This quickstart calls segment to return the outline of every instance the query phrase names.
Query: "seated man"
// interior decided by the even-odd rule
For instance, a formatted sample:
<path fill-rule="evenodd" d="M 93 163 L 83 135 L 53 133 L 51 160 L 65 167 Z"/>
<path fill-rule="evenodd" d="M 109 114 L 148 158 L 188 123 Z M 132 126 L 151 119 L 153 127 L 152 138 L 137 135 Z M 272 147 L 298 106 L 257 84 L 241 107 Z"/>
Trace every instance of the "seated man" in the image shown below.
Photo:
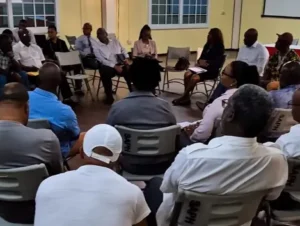
<path fill-rule="evenodd" d="M 58 60 L 55 54 L 55 52 L 69 52 L 69 50 L 64 40 L 58 38 L 57 33 L 57 29 L 55 25 L 51 25 L 49 26 L 48 27 L 48 38 L 49 38 L 46 42 L 43 52 L 47 60 L 53 61 L 58 64 Z M 65 77 L 66 75 L 65 71 L 66 72 L 70 71 L 74 69 L 74 73 L 76 74 L 80 74 L 81 66 L 82 65 L 78 65 L 78 66 L 63 67 L 64 72 L 62 74 L 62 82 L 60 86 L 61 92 L 64 99 L 64 103 L 73 105 L 75 101 L 72 98 L 72 93 L 67 80 Z M 75 94 L 82 96 L 84 94 L 81 89 L 82 85 L 82 81 L 80 80 L 75 80 Z"/>
<path fill-rule="evenodd" d="M 149 215 L 150 211 L 142 192 L 137 186 L 132 184 L 115 172 L 114 171 L 117 161 L 122 150 L 122 138 L 116 129 L 108 125 L 96 125 L 86 133 L 84 140 L 83 147 L 80 154 L 85 164 L 75 171 L 71 171 L 49 178 L 42 182 L 38 190 L 36 198 L 36 205 L 35 226 L 53 226 L 51 225 L 63 226 L 67 225 L 78 226 L 88 225 L 89 226 L 97 226 L 101 225 L 106 226 L 146 226 L 145 218 Z"/>
<path fill-rule="evenodd" d="M 28 86 L 28 78 L 26 73 L 22 71 L 20 66 L 18 62 L 14 59 L 14 54 L 12 50 L 12 43 L 10 37 L 6 35 L 2 34 L 1 36 L 0 34 L 0 89 L 4 87 L 4 85 L 8 82 L 19 82 L 23 83 L 27 88 Z"/>
<path fill-rule="evenodd" d="M 0 95 L 0 169 L 8 169 L 21 167 L 44 163 L 46 166 L 50 175 L 58 174 L 63 172 L 62 156 L 60 150 L 58 139 L 52 131 L 44 129 L 33 129 L 26 127 L 28 120 L 28 96 L 27 89 L 22 84 L 16 83 L 8 83 L 4 88 Z M 0 201 L 0 216 L 4 218 L 5 220 L 16 223 L 32 223 L 34 214 L 34 201 L 22 202 L 10 202 Z"/>
<path fill-rule="evenodd" d="M 281 35 L 278 35 L 278 39 L 276 43 L 276 49 L 278 50 L 277 53 L 270 57 L 265 69 L 265 71 L 262 80 L 262 85 L 267 87 L 267 90 L 277 90 L 279 87 L 280 70 L 282 66 L 286 63 L 290 61 L 299 61 L 300 59 L 296 52 L 294 50 L 290 49 L 290 45 L 292 44 L 293 40 L 293 35 L 290 33 L 285 32 Z"/>
<path fill-rule="evenodd" d="M 60 83 L 61 79 L 61 70 L 56 64 L 52 63 L 46 63 L 40 68 L 39 73 L 40 83 L 38 88 L 33 91 L 29 92 L 29 98 L 30 104 L 29 106 L 30 112 L 29 119 L 47 119 L 50 123 L 53 131 L 57 136 L 60 140 L 61 150 L 64 157 L 75 154 L 79 151 L 74 149 L 77 146 L 73 144 L 80 138 L 80 131 L 77 120 L 76 116 L 72 109 L 68 106 L 59 101 L 56 95 L 57 88 Z"/>
<path fill-rule="evenodd" d="M 20 30 L 19 33 L 20 41 L 15 45 L 13 47 L 14 52 L 15 56 L 15 60 L 19 61 L 20 64 L 22 69 L 27 72 L 38 72 L 38 71 L 42 66 L 42 64 L 46 61 L 42 51 L 40 47 L 39 46 L 35 44 L 31 44 L 29 35 L 28 30 L 24 29 L 26 30 Z M 72 94 L 70 88 L 66 79 L 65 76 L 62 76 L 60 87 L 62 94 L 63 99 L 66 104 L 68 104 L 72 105 L 73 103 L 72 98 L 71 100 Z M 36 78 L 38 77 L 32 77 L 31 75 L 31 81 L 36 84 L 38 83 L 37 79 Z"/>
<path fill-rule="evenodd" d="M 91 36 L 92 30 L 92 25 L 89 23 L 85 23 L 83 26 L 82 31 L 83 29 L 83 35 L 77 38 L 75 44 L 75 49 L 79 51 L 82 59 L 83 66 L 86 68 L 97 70 L 99 69 L 99 63 L 96 58 L 95 53 L 96 55 L 96 51 L 99 47 L 99 41 Z"/>
<path fill-rule="evenodd" d="M 30 38 L 32 44 L 36 44 L 35 36 L 34 35 L 32 31 L 27 29 L 27 21 L 23 19 L 19 21 L 19 24 L 18 28 L 14 29 L 13 32 L 14 41 L 17 43 L 21 40 L 20 34 L 19 32 L 23 30 L 28 30 L 28 31 Z"/>
<path fill-rule="evenodd" d="M 280 147 L 287 159 L 292 158 L 299 158 L 300 156 L 300 149 L 299 151 L 300 143 L 300 125 L 298 124 L 292 127 L 291 126 L 290 132 L 286 134 L 281 136 L 276 142 Z M 277 200 L 272 202 L 271 205 L 273 209 L 282 210 L 287 210 L 300 209 L 300 203 L 295 201 L 291 196 L 290 194 L 286 192 L 282 192 L 280 196 Z M 292 103 L 292 111 L 293 117 L 296 122 L 300 123 L 300 90 L 296 90 L 294 94 L 292 100 L 291 105 Z"/>
<path fill-rule="evenodd" d="M 270 94 L 273 99 L 273 107 L 276 108 L 282 108 L 287 109 L 292 108 L 292 104 L 291 106 L 290 104 L 292 100 L 292 97 L 295 91 L 300 88 L 300 62 L 289 62 L 284 65 L 283 66 L 280 72 L 280 90 L 275 90 L 270 92 Z"/>
<path fill-rule="evenodd" d="M 198 143 L 187 147 L 178 154 L 174 162 L 164 175 L 161 190 L 164 194 L 164 200 L 157 213 L 157 217 L 158 225 L 162 226 L 169 225 L 170 218 L 176 195 L 179 189 L 183 189 L 212 194 L 242 194 L 256 191 L 269 190 L 267 200 L 274 200 L 279 196 L 286 183 L 288 174 L 288 167 L 286 159 L 280 150 L 269 146 L 260 145 L 255 138 L 263 131 L 272 113 L 272 101 L 267 92 L 255 85 L 244 85 L 235 92 L 229 100 L 222 117 L 222 127 L 224 136 L 211 140 L 208 145 Z"/>
<path fill-rule="evenodd" d="M 113 126 L 117 125 L 121 125 L 136 129 L 147 130 L 171 126 L 176 124 L 176 119 L 168 102 L 156 97 L 152 92 L 157 86 L 160 79 L 160 68 L 157 60 L 142 58 L 136 58 L 130 68 L 129 72 L 132 77 L 134 91 L 129 94 L 129 96 L 118 102 L 113 105 L 108 115 L 106 123 Z M 129 172 L 139 174 L 163 174 L 173 161 L 175 153 L 168 154 L 163 161 L 158 159 L 157 157 L 145 157 L 144 160 L 140 157 L 135 160 L 134 158 L 123 153 L 123 157 L 121 162 L 124 169 Z"/>
<path fill-rule="evenodd" d="M 129 64 L 128 60 L 129 56 L 125 48 L 123 48 L 119 41 L 115 39 L 110 40 L 106 31 L 104 28 L 99 28 L 97 31 L 97 36 L 100 42 L 98 52 L 96 56 L 98 60 L 102 65 L 100 71 L 102 82 L 105 90 L 106 96 L 105 104 L 109 105 L 113 103 L 114 99 L 112 95 L 112 80 L 111 80 L 114 76 L 119 75 L 124 77 L 127 83 L 129 90 L 132 91 L 131 86 L 131 81 L 129 77 L 128 70 Z"/>
<path fill-rule="evenodd" d="M 1 33 L 6 35 L 9 36 L 10 40 L 12 44 L 13 45 L 17 43 L 14 41 L 14 38 L 13 33 L 10 29 L 6 29 Z"/>

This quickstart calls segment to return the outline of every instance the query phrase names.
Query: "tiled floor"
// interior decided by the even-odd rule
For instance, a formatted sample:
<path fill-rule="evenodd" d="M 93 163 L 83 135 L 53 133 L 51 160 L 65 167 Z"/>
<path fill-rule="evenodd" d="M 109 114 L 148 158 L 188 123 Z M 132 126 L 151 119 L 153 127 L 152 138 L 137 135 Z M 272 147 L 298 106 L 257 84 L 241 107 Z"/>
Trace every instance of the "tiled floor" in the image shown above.
<path fill-rule="evenodd" d="M 85 97 L 81 100 L 80 105 L 76 107 L 75 111 L 78 117 L 79 124 L 82 131 L 86 131 L 94 125 L 105 122 L 109 109 L 109 107 L 101 103 L 103 98 L 104 98 L 103 87 L 100 91 L 99 97 L 93 103 L 89 97 Z M 202 112 L 196 107 L 195 102 L 199 100 L 201 101 L 205 101 L 204 95 L 196 94 L 192 96 L 192 105 L 188 107 L 182 107 L 172 106 L 173 110 L 178 122 L 185 121 L 190 121 L 199 120 L 202 116 Z M 168 92 L 161 93 L 160 98 L 167 100 L 170 104 L 173 99 L 179 96 L 183 91 L 183 86 L 179 84 L 171 84 L 169 89 L 172 93 L 166 93 Z M 126 89 L 119 88 L 115 99 L 119 100 L 123 98 L 128 94 L 128 90 Z M 236 52 L 227 52 L 228 55 L 226 64 L 232 61 L 236 56 Z M 182 78 L 184 74 L 180 73 L 169 73 L 170 79 L 175 78 Z M 96 89 L 99 81 L 95 81 L 95 85 L 93 86 L 93 90 L 94 96 L 96 93 Z M 199 84 L 198 91 L 204 91 L 204 87 Z M 196 56 L 193 54 L 191 59 L 195 59 Z M 163 57 L 159 60 L 165 61 L 165 57 Z M 174 95 L 173 93 L 179 93 Z M 161 64 L 164 65 L 164 63 Z M 162 76 L 163 79 L 163 73 Z"/>

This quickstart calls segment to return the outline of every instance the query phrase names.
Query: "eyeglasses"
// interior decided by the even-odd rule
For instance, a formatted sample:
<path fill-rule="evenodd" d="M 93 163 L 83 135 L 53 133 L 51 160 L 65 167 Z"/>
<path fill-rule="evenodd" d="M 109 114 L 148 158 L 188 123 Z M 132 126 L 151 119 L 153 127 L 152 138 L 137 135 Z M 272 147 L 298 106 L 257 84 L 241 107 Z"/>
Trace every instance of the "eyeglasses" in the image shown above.
<path fill-rule="evenodd" d="M 222 107 L 225 108 L 228 106 L 228 99 L 223 99 L 222 102 Z"/>
<path fill-rule="evenodd" d="M 233 76 L 225 72 L 225 68 L 222 72 L 222 75 L 225 75 L 231 78 L 233 78 Z"/>

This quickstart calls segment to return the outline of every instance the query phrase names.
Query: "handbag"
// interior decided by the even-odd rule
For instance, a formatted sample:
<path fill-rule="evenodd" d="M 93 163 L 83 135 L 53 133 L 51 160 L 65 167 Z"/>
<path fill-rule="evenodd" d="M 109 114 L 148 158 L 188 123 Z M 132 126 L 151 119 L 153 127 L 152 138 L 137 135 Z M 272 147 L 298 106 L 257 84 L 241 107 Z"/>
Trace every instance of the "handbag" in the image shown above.
<path fill-rule="evenodd" d="M 187 70 L 190 64 L 187 58 L 183 57 L 180 57 L 177 62 L 175 66 L 175 70 L 181 71 L 186 70 Z"/>

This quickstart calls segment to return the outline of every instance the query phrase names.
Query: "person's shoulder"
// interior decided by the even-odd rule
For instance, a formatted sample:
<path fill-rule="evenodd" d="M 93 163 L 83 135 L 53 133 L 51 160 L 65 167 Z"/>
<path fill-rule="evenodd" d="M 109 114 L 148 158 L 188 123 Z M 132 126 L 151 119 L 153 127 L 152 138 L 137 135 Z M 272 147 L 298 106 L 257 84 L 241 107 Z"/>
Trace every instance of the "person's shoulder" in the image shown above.
<path fill-rule="evenodd" d="M 186 159 L 192 159 L 196 158 L 205 157 L 207 153 L 211 152 L 211 150 L 212 150 L 220 146 L 221 145 L 215 145 L 217 144 L 211 145 L 207 145 L 200 143 L 196 143 L 186 147 L 180 151 L 181 155 L 185 155 L 186 157 Z"/>
<path fill-rule="evenodd" d="M 41 50 L 41 47 L 36 44 L 32 43 L 30 45 L 34 48 L 40 50 Z"/>
<path fill-rule="evenodd" d="M 150 41 L 149 39 L 149 43 L 153 44 L 154 45 L 157 43 L 155 41 L 151 39 Z"/>
<path fill-rule="evenodd" d="M 14 45 L 13 46 L 13 50 L 15 53 L 15 51 L 20 49 L 21 47 L 21 42 L 20 41 L 18 42 Z"/>
<path fill-rule="evenodd" d="M 278 144 L 271 142 L 266 142 L 268 143 L 260 144 L 259 143 L 259 148 L 264 149 L 264 155 L 268 155 L 273 157 L 276 158 L 281 158 L 283 157 L 284 159 L 284 155 Z"/>
<path fill-rule="evenodd" d="M 60 101 L 58 101 L 58 109 L 56 110 L 60 111 L 62 116 L 71 117 L 75 116 L 76 115 L 72 108 L 69 106 L 65 104 Z"/>
<path fill-rule="evenodd" d="M 52 191 L 58 189 L 59 189 L 63 184 L 66 192 L 68 190 L 66 180 L 68 178 L 76 173 L 76 171 L 70 171 L 68 172 L 67 172 L 59 174 L 49 177 L 42 182 L 39 187 L 37 194 L 37 198 L 40 196 L 50 196 L 52 195 Z M 71 184 L 70 187 L 72 186 Z"/>

